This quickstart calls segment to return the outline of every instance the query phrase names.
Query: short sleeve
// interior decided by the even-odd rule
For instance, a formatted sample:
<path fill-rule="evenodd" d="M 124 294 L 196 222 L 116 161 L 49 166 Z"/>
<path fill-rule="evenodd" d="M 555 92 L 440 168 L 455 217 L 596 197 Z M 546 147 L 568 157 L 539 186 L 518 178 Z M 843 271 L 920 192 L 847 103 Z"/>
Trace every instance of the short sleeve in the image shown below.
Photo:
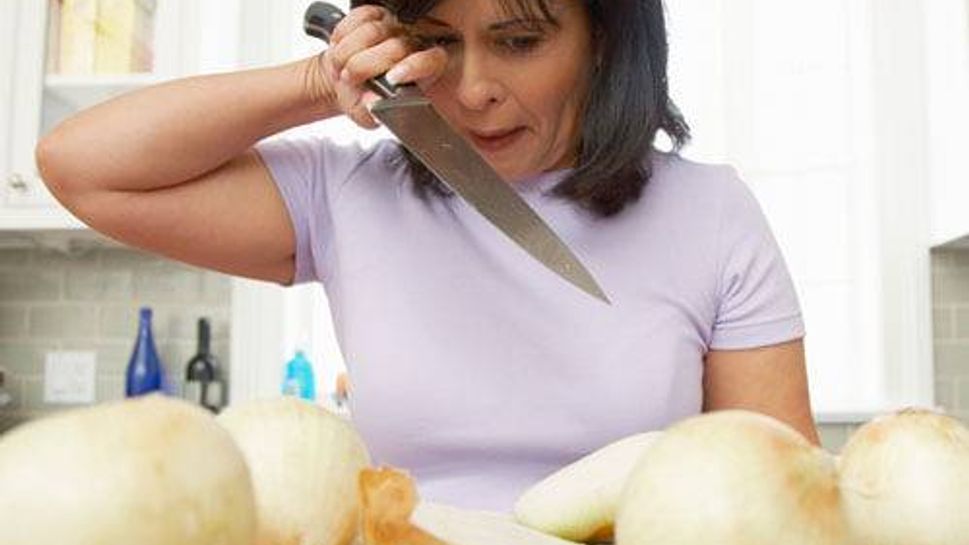
<path fill-rule="evenodd" d="M 796 292 L 784 258 L 759 204 L 750 189 L 732 172 L 726 187 L 718 234 L 719 268 L 718 308 L 710 349 L 746 349 L 767 346 L 804 337 L 804 325 Z"/>
<path fill-rule="evenodd" d="M 338 145 L 320 136 L 304 136 L 296 138 L 278 137 L 260 142 L 255 149 L 268 169 L 289 213 L 296 239 L 294 284 L 324 280 L 329 271 L 327 260 L 333 234 L 333 209 L 341 188 L 354 170 L 366 157 L 367 151 L 359 145 Z"/>

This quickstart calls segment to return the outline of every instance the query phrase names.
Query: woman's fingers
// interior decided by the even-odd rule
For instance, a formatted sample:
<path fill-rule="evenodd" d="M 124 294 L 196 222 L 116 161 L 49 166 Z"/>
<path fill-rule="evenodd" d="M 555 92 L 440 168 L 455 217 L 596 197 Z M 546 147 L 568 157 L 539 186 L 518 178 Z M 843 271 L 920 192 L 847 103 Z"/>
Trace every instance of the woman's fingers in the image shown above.
<path fill-rule="evenodd" d="M 425 88 L 433 84 L 437 79 L 441 77 L 447 68 L 448 60 L 448 54 L 443 48 L 434 47 L 429 49 L 411 53 L 402 60 L 394 65 L 387 73 L 388 80 L 395 85 L 405 83 L 416 82 Z"/>
<path fill-rule="evenodd" d="M 402 37 L 395 37 L 386 40 L 372 47 L 363 50 L 347 60 L 340 75 L 341 80 L 352 85 L 360 85 L 372 78 L 385 73 L 410 54 L 411 50 L 406 39 Z"/>
<path fill-rule="evenodd" d="M 330 46 L 328 52 L 335 67 L 342 70 L 349 60 L 360 53 L 378 45 L 401 32 L 394 24 L 386 21 L 368 21 L 357 26 L 352 33 L 345 36 L 339 43 Z"/>
<path fill-rule="evenodd" d="M 379 122 L 371 115 L 370 110 L 373 103 L 380 99 L 378 95 L 370 90 L 361 95 L 358 103 L 351 108 L 347 114 L 356 124 L 368 129 L 374 129 L 380 126 Z"/>
<path fill-rule="evenodd" d="M 329 42 L 332 47 L 341 42 L 345 36 L 351 33 L 362 24 L 370 22 L 383 20 L 390 17 L 389 11 L 382 7 L 371 5 L 364 5 L 350 11 L 337 25 L 331 35 Z"/>
<path fill-rule="evenodd" d="M 378 97 L 367 89 L 366 81 L 386 73 L 391 82 L 397 84 L 417 82 L 423 87 L 434 83 L 446 70 L 448 59 L 446 51 L 439 47 L 418 51 L 416 45 L 393 15 L 385 9 L 373 6 L 364 6 L 351 11 L 336 27 L 325 55 L 324 68 L 341 110 L 357 124 L 366 128 L 375 128 L 379 125 L 369 112 L 368 106 Z"/>

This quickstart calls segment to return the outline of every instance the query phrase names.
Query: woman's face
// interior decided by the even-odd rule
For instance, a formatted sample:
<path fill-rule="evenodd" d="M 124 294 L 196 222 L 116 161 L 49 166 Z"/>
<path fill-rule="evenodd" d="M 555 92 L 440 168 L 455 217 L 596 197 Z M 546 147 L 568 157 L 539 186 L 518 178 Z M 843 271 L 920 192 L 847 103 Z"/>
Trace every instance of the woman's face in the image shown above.
<path fill-rule="evenodd" d="M 449 55 L 449 66 L 440 78 L 424 90 L 435 106 L 476 148 L 504 179 L 511 181 L 543 172 L 573 166 L 577 157 L 582 109 L 587 92 L 592 60 L 590 23 L 580 0 L 549 0 L 549 9 L 559 25 L 540 19 L 525 19 L 506 13 L 498 0 L 443 0 L 415 25 L 415 33 L 427 42 L 443 46 Z"/>

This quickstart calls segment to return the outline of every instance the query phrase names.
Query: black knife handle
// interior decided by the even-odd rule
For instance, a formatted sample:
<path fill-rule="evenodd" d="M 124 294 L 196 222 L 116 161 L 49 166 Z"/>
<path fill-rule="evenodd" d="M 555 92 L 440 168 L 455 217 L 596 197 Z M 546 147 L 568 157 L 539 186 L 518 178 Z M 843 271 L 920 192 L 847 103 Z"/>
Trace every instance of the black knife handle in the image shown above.
<path fill-rule="evenodd" d="M 320 39 L 328 43 L 336 26 L 346 16 L 339 8 L 326 2 L 318 1 L 312 3 L 306 10 L 304 18 L 304 30 L 306 34 Z M 387 81 L 384 74 L 371 79 L 367 81 L 367 86 L 383 98 L 391 98 L 397 94 L 399 87 Z"/>

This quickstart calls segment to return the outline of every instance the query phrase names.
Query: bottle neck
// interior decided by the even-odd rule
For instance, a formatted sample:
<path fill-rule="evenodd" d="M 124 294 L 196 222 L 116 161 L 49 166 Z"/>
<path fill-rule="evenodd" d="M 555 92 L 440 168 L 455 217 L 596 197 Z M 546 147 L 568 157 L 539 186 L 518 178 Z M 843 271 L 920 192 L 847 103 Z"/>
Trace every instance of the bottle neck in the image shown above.
<path fill-rule="evenodd" d="M 140 342 L 151 342 L 153 337 L 152 332 L 152 312 L 148 309 L 142 309 L 140 313 L 139 326 L 138 335 Z"/>
<path fill-rule="evenodd" d="M 211 329 L 208 320 L 203 318 L 198 321 L 198 338 L 197 355 L 207 356 L 210 355 L 211 347 Z"/>

